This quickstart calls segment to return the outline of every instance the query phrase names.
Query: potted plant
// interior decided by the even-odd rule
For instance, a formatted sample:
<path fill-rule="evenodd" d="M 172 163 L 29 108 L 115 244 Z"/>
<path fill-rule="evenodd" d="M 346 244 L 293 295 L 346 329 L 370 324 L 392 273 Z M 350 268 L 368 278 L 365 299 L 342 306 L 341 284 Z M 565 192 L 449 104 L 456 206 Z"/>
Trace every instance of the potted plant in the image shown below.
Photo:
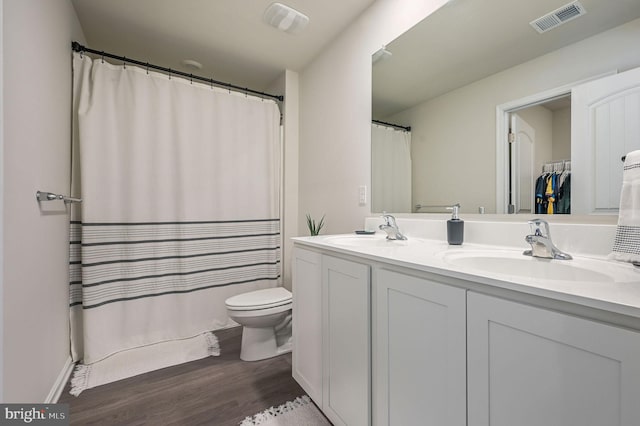
<path fill-rule="evenodd" d="M 315 220 L 311 218 L 310 214 L 306 214 L 307 223 L 309 231 L 311 236 L 314 236 L 319 235 L 320 230 L 321 230 L 324 225 L 324 218 L 325 216 L 323 215 L 319 222 L 316 224 Z"/>

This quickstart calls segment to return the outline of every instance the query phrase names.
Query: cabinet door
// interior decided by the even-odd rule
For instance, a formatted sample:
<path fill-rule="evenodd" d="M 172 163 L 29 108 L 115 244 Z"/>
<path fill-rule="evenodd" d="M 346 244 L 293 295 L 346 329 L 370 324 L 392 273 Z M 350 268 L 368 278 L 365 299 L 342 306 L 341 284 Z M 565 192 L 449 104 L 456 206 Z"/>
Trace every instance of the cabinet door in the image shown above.
<path fill-rule="evenodd" d="M 468 293 L 468 394 L 469 426 L 604 426 L 637 426 L 640 422 L 640 333 L 560 313 L 483 295 Z"/>
<path fill-rule="evenodd" d="M 465 426 L 466 420 L 466 290 L 386 270 L 375 270 L 373 285 L 375 293 L 374 324 L 374 368 L 373 373 L 374 395 L 374 424 L 395 426 L 418 425 Z"/>
<path fill-rule="evenodd" d="M 296 247 L 293 254 L 292 274 L 293 312 L 293 326 L 292 374 L 294 378 L 306 392 L 318 405 L 322 407 L 322 337 L 321 326 L 322 322 L 321 309 L 322 290 L 321 283 L 321 254 Z"/>
<path fill-rule="evenodd" d="M 334 425 L 362 426 L 370 424 L 370 297 L 369 266 L 323 255 L 322 282 L 323 326 L 323 412 Z"/>

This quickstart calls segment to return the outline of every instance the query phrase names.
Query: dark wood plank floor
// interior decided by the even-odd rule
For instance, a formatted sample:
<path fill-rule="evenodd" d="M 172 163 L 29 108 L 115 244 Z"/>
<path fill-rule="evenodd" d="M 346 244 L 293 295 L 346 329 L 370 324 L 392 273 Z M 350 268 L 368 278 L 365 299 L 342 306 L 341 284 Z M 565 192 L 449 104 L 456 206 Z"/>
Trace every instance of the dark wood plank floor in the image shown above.
<path fill-rule="evenodd" d="M 262 361 L 244 362 L 239 359 L 241 327 L 216 332 L 221 345 L 221 355 L 163 369 L 87 390 L 76 397 L 69 395 L 69 383 L 59 402 L 69 404 L 71 425 L 190 425 L 202 425 L 225 426 L 238 425 L 245 417 L 304 395 L 304 392 L 291 376 L 291 353 Z"/>

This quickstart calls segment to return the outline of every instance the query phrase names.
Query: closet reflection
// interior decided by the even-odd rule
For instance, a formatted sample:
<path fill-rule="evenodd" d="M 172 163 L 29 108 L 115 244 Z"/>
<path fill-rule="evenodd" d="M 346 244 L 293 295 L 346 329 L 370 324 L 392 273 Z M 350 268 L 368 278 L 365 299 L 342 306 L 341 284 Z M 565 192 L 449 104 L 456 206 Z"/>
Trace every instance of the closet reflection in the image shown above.
<path fill-rule="evenodd" d="M 570 214 L 571 114 L 571 99 L 569 95 L 510 112 L 509 163 L 509 213 L 564 214 Z"/>
<path fill-rule="evenodd" d="M 571 179 L 570 161 L 560 161 L 562 162 L 548 163 L 543 166 L 543 171 L 538 177 L 535 182 L 535 214 L 570 214 L 571 187 L 570 183 Z"/>

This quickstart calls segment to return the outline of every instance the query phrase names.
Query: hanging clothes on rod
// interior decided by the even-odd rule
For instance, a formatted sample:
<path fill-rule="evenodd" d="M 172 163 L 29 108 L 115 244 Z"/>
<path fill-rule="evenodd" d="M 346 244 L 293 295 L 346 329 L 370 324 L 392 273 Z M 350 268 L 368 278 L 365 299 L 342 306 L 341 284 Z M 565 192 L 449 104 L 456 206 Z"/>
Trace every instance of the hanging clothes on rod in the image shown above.
<path fill-rule="evenodd" d="M 545 163 L 542 167 L 542 172 L 536 180 L 535 187 L 535 214 L 570 214 L 571 210 L 571 160 L 564 160 L 557 162 Z"/>

